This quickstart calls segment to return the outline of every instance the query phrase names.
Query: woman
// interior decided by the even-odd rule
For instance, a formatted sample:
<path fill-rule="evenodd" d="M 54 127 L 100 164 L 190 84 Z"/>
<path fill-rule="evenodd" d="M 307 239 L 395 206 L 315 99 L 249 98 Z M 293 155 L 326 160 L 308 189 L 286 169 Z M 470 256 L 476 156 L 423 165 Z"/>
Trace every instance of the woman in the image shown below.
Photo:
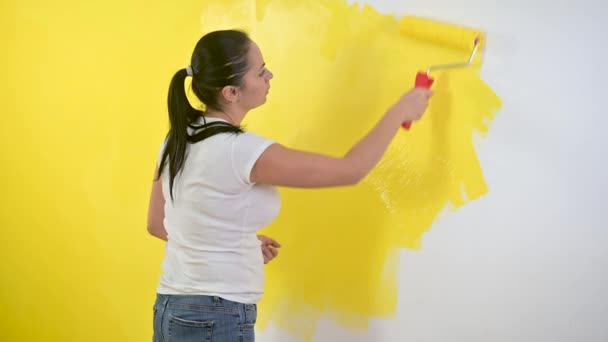
<path fill-rule="evenodd" d="M 153 235 L 167 241 L 154 311 L 154 341 L 253 341 L 258 302 L 263 294 L 263 264 L 274 258 L 280 245 L 270 238 L 256 235 L 257 231 L 272 222 L 279 212 L 280 200 L 276 186 L 293 187 L 328 187 L 354 185 L 364 178 L 378 162 L 403 122 L 419 120 L 426 108 L 432 92 L 426 89 L 415 88 L 401 96 L 365 137 L 340 158 L 290 149 L 271 140 L 241 129 L 240 124 L 248 111 L 265 103 L 273 75 L 265 65 L 260 49 L 244 32 L 232 30 L 210 32 L 202 37 L 195 47 L 190 66 L 177 72 L 171 82 L 168 98 L 170 129 L 160 153 L 151 194 L 148 219 L 148 231 Z M 191 76 L 193 93 L 207 106 L 203 113 L 189 105 L 183 82 Z"/>

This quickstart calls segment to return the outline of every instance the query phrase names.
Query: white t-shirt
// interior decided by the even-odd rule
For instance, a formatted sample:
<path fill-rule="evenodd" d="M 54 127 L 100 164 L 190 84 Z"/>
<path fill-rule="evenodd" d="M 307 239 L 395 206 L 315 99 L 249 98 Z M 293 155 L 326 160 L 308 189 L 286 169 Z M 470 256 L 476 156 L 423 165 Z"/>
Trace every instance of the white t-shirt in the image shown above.
<path fill-rule="evenodd" d="M 169 173 L 166 167 L 162 175 L 162 187 L 165 200 L 164 210 L 165 214 L 164 223 L 168 235 L 158 293 L 219 296 L 228 300 L 254 305 L 260 300 L 263 292 L 264 268 L 261 244 L 256 235 L 257 231 L 272 222 L 280 211 L 280 197 L 276 188 L 268 185 L 253 184 L 250 180 L 250 173 L 255 163 L 264 150 L 275 142 L 249 132 L 239 134 L 221 133 L 194 144 L 188 144 L 184 166 L 173 182 L 173 202 L 169 190 Z M 207 122 L 221 120 L 207 117 Z"/>

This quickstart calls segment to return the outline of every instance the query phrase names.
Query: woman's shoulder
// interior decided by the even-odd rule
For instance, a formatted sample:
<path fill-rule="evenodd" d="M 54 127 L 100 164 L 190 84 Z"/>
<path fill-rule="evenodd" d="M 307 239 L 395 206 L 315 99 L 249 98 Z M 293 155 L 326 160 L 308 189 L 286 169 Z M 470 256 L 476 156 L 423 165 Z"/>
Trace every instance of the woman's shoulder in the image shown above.
<path fill-rule="evenodd" d="M 276 142 L 273 139 L 252 131 L 243 130 L 242 133 L 236 134 L 232 136 L 234 146 L 241 146 L 246 149 L 251 149 L 261 145 L 265 145 L 267 146 Z"/>

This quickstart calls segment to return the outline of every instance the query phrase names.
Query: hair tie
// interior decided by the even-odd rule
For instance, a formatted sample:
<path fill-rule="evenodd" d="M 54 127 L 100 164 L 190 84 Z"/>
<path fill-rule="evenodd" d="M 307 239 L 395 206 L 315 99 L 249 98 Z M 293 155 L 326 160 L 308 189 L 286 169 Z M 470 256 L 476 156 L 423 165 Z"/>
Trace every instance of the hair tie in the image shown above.
<path fill-rule="evenodd" d="M 189 64 L 186 68 L 187 74 L 188 76 L 192 77 L 193 75 L 193 70 L 191 66 Z"/>

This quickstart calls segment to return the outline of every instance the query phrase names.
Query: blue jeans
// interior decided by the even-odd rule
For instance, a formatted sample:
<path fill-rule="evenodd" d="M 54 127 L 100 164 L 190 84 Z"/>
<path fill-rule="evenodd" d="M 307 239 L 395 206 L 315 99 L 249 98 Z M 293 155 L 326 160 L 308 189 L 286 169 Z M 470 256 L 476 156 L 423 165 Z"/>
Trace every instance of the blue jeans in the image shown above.
<path fill-rule="evenodd" d="M 196 341 L 201 342 L 255 342 L 254 326 L 257 316 L 257 306 L 253 304 L 244 304 L 226 300 L 216 296 L 182 295 L 166 295 L 158 294 L 154 307 L 154 314 L 153 323 L 154 331 L 153 342 L 171 342 L 175 341 L 184 342 Z"/>

